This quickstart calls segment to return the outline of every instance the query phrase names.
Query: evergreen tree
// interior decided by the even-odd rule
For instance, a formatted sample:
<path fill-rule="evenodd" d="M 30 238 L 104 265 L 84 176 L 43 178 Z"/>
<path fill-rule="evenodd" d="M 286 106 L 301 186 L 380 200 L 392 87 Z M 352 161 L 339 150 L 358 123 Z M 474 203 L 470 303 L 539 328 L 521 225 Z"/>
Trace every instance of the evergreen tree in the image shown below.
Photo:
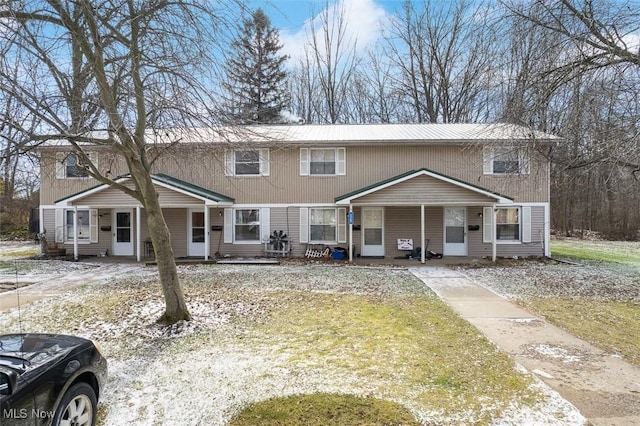
<path fill-rule="evenodd" d="M 270 20 L 259 7 L 252 15 L 250 19 L 244 19 L 239 35 L 231 44 L 232 50 L 226 65 L 227 80 L 224 85 L 228 94 L 228 111 L 232 121 L 237 124 L 253 124 L 276 123 L 281 121 L 279 112 L 288 107 L 290 100 L 286 86 L 287 73 L 284 69 L 284 64 L 288 56 L 279 54 L 281 47 L 277 30 L 271 26 Z"/>

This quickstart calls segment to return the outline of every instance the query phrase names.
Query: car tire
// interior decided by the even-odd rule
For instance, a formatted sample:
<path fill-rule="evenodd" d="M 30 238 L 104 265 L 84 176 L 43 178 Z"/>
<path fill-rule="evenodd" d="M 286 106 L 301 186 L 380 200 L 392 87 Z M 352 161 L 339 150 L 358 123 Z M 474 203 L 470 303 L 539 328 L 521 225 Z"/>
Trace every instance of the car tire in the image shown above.
<path fill-rule="evenodd" d="M 97 399 L 94 389 L 87 383 L 82 382 L 74 385 L 65 393 L 55 414 L 53 421 L 52 426 L 94 426 L 96 422 L 97 406 Z"/>

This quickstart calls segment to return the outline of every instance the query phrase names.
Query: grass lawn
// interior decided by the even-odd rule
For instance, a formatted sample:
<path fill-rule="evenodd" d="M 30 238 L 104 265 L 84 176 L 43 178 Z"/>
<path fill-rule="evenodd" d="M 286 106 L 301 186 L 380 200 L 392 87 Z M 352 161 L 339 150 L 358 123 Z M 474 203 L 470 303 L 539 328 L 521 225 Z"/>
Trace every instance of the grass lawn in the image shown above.
<path fill-rule="evenodd" d="M 278 424 L 340 424 L 339 419 L 361 418 L 364 424 L 389 424 L 390 417 L 400 424 L 490 424 L 504 418 L 524 420 L 547 400 L 532 378 L 519 372 L 512 361 L 406 271 L 364 268 L 295 266 L 257 267 L 188 266 L 179 271 L 194 321 L 166 329 L 154 323 L 162 311 L 159 285 L 155 276 L 131 276 L 106 285 L 91 285 L 65 296 L 33 303 L 22 310 L 21 319 L 23 330 L 85 335 L 98 343 L 109 360 L 110 377 L 100 411 L 99 424 L 113 426 L 133 424 L 226 424 L 235 418 L 237 422 L 273 416 Z M 15 330 L 18 319 L 16 313 L 0 317 L 0 332 Z M 318 407 L 310 414 L 300 405 Z M 562 412 L 545 413 L 555 419 Z"/>
<path fill-rule="evenodd" d="M 561 295 L 557 297 L 535 297 L 523 299 L 523 303 L 533 311 L 542 315 L 555 324 L 607 351 L 623 355 L 630 363 L 640 366 L 640 288 L 640 243 L 634 242 L 587 241 L 571 240 L 553 240 L 551 246 L 552 256 L 560 258 L 567 258 L 584 264 L 597 271 L 586 276 L 586 280 L 597 283 L 589 294 Z M 622 292 L 620 284 L 615 281 L 625 274 L 629 282 Z"/>
<path fill-rule="evenodd" d="M 551 249 L 552 257 L 573 259 L 576 260 L 592 260 L 617 264 L 640 265 L 640 243 L 634 242 L 619 242 L 567 239 L 565 240 L 552 240 L 551 245 Z"/>
<path fill-rule="evenodd" d="M 571 333 L 592 343 L 609 352 L 623 355 L 627 361 L 640 367 L 640 302 L 598 300 L 582 298 L 575 299 L 559 298 L 537 298 L 524 302 L 530 309 L 545 316 L 548 320 L 565 329 Z"/>

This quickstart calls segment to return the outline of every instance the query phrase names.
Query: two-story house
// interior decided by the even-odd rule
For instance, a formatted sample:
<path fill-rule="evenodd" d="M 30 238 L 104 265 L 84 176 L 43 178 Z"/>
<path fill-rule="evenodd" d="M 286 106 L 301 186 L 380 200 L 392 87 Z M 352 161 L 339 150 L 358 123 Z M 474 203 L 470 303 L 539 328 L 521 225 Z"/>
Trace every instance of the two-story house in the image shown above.
<path fill-rule="evenodd" d="M 394 258 L 405 255 L 411 244 L 450 256 L 488 257 L 549 255 L 550 165 L 545 153 L 558 138 L 507 124 L 387 124 L 383 125 L 301 125 L 250 127 L 247 132 L 221 133 L 196 129 L 177 135 L 162 132 L 163 137 L 150 137 L 150 148 L 158 154 L 153 177 L 171 234 L 174 253 L 178 257 L 210 258 L 216 255 L 261 256 L 273 231 L 287 235 L 293 256 L 303 256 L 309 246 L 350 247 L 349 256 Z M 82 255 L 134 256 L 139 260 L 150 255 L 145 211 L 138 202 L 121 191 L 97 183 L 80 167 L 76 167 L 76 157 L 67 144 L 53 144 L 41 147 L 41 184 L 40 231 Z M 85 149 L 101 171 L 128 185 L 127 171 L 122 160 L 105 148 L 88 145 Z M 180 138 L 178 145 L 168 143 Z"/>

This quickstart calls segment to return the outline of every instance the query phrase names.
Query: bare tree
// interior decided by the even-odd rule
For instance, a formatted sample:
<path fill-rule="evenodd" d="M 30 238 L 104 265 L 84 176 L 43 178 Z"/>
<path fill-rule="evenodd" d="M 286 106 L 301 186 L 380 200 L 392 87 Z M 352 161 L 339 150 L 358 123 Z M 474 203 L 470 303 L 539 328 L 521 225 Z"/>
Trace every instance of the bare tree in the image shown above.
<path fill-rule="evenodd" d="M 19 101 L 39 122 L 29 136 L 32 141 L 67 140 L 89 174 L 99 182 L 121 190 L 140 202 L 147 214 L 149 231 L 155 250 L 166 308 L 159 321 L 171 323 L 190 318 L 178 277 L 169 232 L 151 176 L 154 160 L 163 153 L 148 143 L 146 130 L 202 124 L 211 125 L 213 100 L 208 97 L 211 65 L 216 63 L 212 55 L 217 39 L 215 35 L 223 23 L 213 8 L 216 3 L 206 1 L 124 0 L 93 2 L 87 1 L 63 2 L 49 0 L 37 2 L 9 1 L 0 10 L 0 34 L 11 47 L 7 57 L 19 62 L 21 72 L 17 77 L 4 67 L 0 69 L 3 92 Z M 114 152 L 126 163 L 134 186 L 130 188 L 117 182 L 91 162 L 90 149 L 105 147 Z"/>
<path fill-rule="evenodd" d="M 554 40 L 552 52 L 564 52 L 560 55 L 549 55 L 553 59 L 535 73 L 535 77 L 545 84 L 546 96 L 550 103 L 561 101 L 559 132 L 566 137 L 566 142 L 557 148 L 553 155 L 554 207 L 563 209 L 554 217 L 561 217 L 565 220 L 560 226 L 568 233 L 576 229 L 597 229 L 612 237 L 632 238 L 640 227 L 638 220 L 626 213 L 628 206 L 636 204 L 639 197 L 637 182 L 630 184 L 629 178 L 640 174 L 640 151 L 638 147 L 640 115 L 637 109 L 637 100 L 640 93 L 635 83 L 640 73 L 640 56 L 638 52 L 639 9 L 636 4 L 626 2 L 561 0 L 553 2 L 547 1 L 526 2 L 502 1 L 515 18 L 528 23 L 532 30 Z"/>
<path fill-rule="evenodd" d="M 318 16 L 319 26 L 312 26 L 309 42 L 307 46 L 307 56 L 311 59 L 309 62 L 312 68 L 314 78 L 320 91 L 321 97 L 316 98 L 316 108 L 322 121 L 329 123 L 339 123 L 344 116 L 343 108 L 348 102 L 348 89 L 358 65 L 358 58 L 356 54 L 357 40 L 348 38 L 345 2 L 336 3 L 336 9 L 330 8 L 327 1 L 324 9 Z"/>
<path fill-rule="evenodd" d="M 496 43 L 487 21 L 489 17 L 482 4 L 474 4 L 466 0 L 458 0 L 447 3 L 440 3 L 427 0 L 421 3 L 405 1 L 401 15 L 392 24 L 388 31 L 388 51 L 400 72 L 398 83 L 413 109 L 415 122 L 453 122 L 476 121 L 486 106 L 482 104 L 487 97 L 483 96 L 491 87 L 492 69 L 495 59 L 493 48 Z"/>

